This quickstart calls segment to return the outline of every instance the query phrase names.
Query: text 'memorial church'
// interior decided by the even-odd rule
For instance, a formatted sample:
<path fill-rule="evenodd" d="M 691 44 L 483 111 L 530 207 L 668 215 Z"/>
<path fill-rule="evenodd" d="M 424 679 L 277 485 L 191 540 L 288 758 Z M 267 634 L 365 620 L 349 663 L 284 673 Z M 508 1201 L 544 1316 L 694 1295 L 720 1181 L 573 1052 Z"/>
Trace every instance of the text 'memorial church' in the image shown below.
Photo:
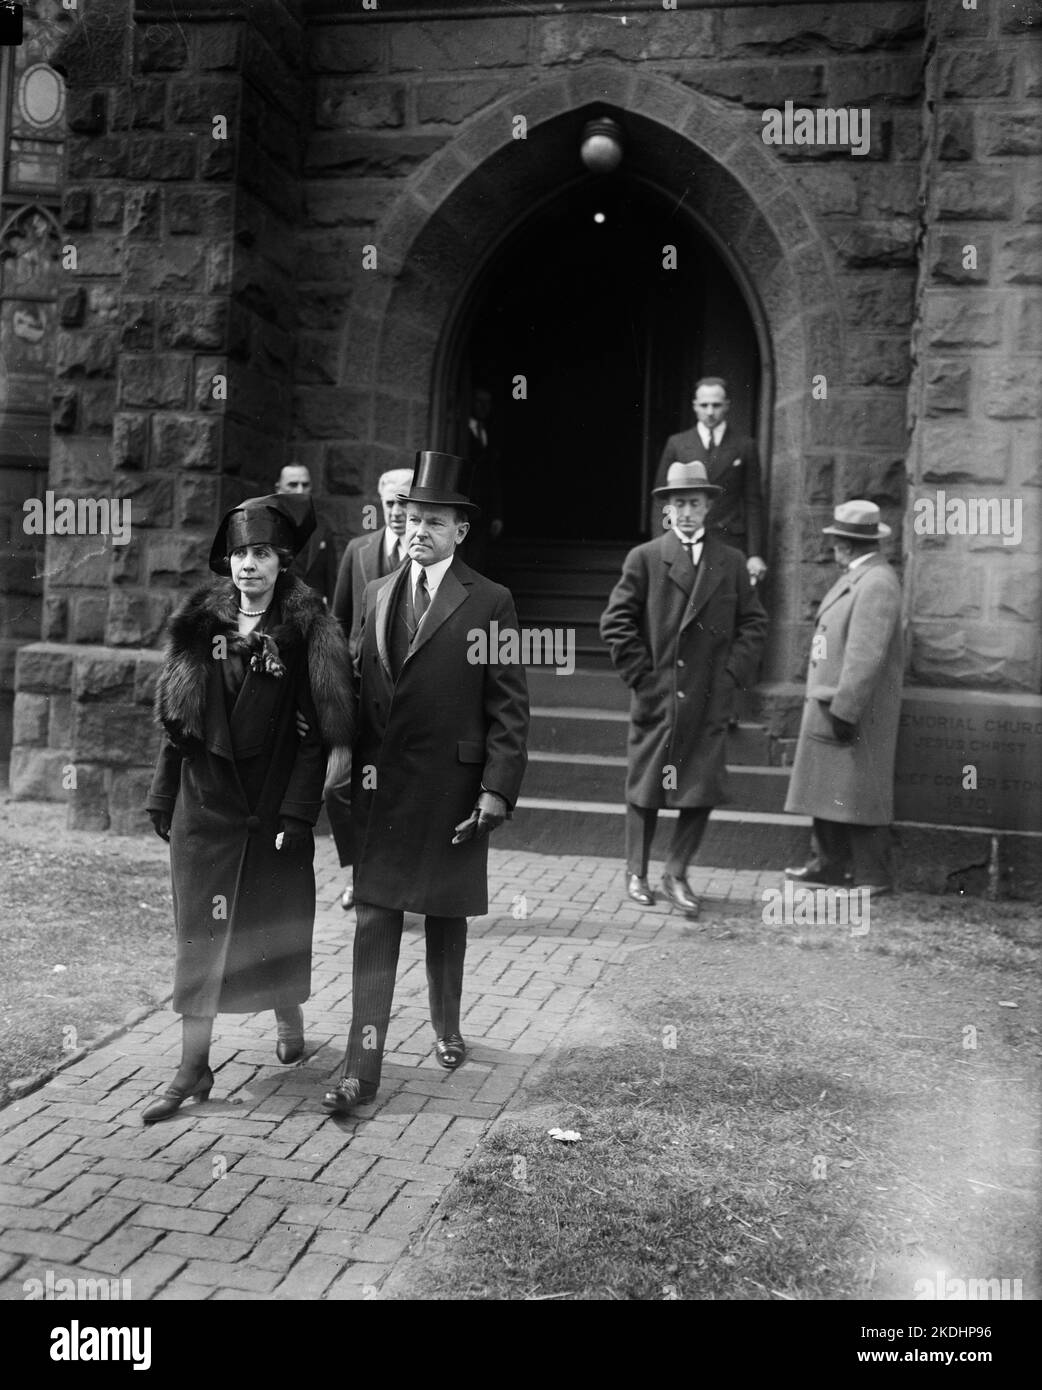
<path fill-rule="evenodd" d="M 166 616 L 206 571 L 207 547 L 224 508 L 271 487 L 288 460 L 309 466 L 319 510 L 344 542 L 373 523 L 377 477 L 423 448 L 465 451 L 475 390 L 492 402 L 486 425 L 499 462 L 504 526 L 487 564 L 515 593 L 523 624 L 574 633 L 575 672 L 533 671 L 533 756 L 511 843 L 536 848 L 617 855 L 621 843 L 625 692 L 609 670 L 596 624 L 626 551 L 660 526 L 649 492 L 666 438 L 691 426 L 692 383 L 704 374 L 728 379 L 733 427 L 758 441 L 765 488 L 768 652 L 730 753 L 732 799 L 702 848 L 707 863 L 780 868 L 805 848 L 806 826 L 781 812 L 816 605 L 836 575 L 823 528 L 843 499 L 872 499 L 894 531 L 887 553 L 902 577 L 907 658 L 896 788 L 902 884 L 1036 897 L 1042 889 L 1042 0 L 674 0 L 567 0 L 26 0 L 22 41 L 0 46 L 0 752 L 14 797 L 67 801 L 71 826 L 137 832 L 157 743 L 150 706 Z"/>

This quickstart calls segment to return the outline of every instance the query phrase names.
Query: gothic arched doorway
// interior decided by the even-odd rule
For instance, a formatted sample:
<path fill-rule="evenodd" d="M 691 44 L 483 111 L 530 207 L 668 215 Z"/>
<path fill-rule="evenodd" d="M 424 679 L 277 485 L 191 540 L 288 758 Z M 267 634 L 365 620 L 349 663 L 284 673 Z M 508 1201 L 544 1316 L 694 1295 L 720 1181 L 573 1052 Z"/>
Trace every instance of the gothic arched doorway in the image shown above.
<path fill-rule="evenodd" d="M 460 313 L 443 383 L 448 396 L 444 416 L 457 448 L 464 445 L 472 388 L 484 385 L 493 399 L 488 429 L 499 456 L 507 537 L 629 542 L 650 530 L 649 489 L 666 436 L 691 424 L 691 385 L 700 374 L 723 374 L 730 383 L 733 425 L 739 433 L 757 432 L 761 368 L 756 329 L 741 291 L 720 254 L 691 218 L 651 185 L 636 178 L 588 178 L 577 181 L 530 213 L 490 256 Z"/>

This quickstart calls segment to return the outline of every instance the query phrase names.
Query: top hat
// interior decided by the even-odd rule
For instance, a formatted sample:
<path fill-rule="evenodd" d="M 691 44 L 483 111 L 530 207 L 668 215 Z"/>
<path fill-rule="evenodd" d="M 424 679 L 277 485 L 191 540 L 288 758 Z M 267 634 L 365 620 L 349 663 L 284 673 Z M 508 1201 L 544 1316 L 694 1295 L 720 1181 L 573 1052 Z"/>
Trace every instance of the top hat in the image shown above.
<path fill-rule="evenodd" d="M 668 494 L 680 491 L 698 490 L 716 494 L 723 491 L 722 487 L 709 482 L 704 463 L 695 461 L 684 463 L 678 461 L 670 464 L 667 474 L 665 485 L 653 489 L 653 495 Z"/>
<path fill-rule="evenodd" d="M 400 493 L 397 500 L 459 507 L 469 512 L 472 517 L 479 517 L 480 510 L 465 493 L 471 484 L 472 464 L 467 460 L 450 454 L 433 451 L 421 451 L 416 453 L 414 481 L 408 493 Z"/>
<path fill-rule="evenodd" d="M 311 497 L 292 494 L 273 494 L 249 499 L 228 510 L 219 525 L 210 551 L 209 566 L 212 571 L 224 575 L 230 574 L 229 556 L 233 550 L 244 546 L 265 544 L 290 550 L 295 557 L 302 550 L 317 524 Z"/>
<path fill-rule="evenodd" d="M 859 499 L 842 503 L 835 507 L 833 524 L 823 529 L 823 533 L 855 539 L 882 540 L 891 534 L 891 528 L 880 521 L 880 512 L 877 505 L 867 500 Z"/>

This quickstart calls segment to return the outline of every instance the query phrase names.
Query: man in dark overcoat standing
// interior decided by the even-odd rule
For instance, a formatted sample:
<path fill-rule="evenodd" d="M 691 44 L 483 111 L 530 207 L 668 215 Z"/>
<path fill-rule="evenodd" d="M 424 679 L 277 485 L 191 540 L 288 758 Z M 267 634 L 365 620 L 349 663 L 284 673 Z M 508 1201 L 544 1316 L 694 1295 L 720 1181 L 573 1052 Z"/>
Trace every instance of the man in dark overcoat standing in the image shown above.
<path fill-rule="evenodd" d="M 398 498 L 412 483 L 412 469 L 391 469 L 380 476 L 377 486 L 385 523 L 378 529 L 349 541 L 340 563 L 331 607 L 333 614 L 340 622 L 353 660 L 357 651 L 361 630 L 362 605 L 366 586 L 373 580 L 394 573 L 405 559 L 405 503 Z M 345 769 L 346 781 L 326 785 L 325 804 L 341 868 L 347 867 L 353 861 L 353 833 L 350 810 L 350 764 Z M 346 911 L 353 906 L 353 885 L 349 883 L 342 891 L 341 906 Z"/>
<path fill-rule="evenodd" d="M 879 508 L 869 500 L 855 499 L 839 505 L 825 534 L 831 536 L 835 558 L 844 571 L 821 602 L 811 646 L 805 701 L 785 811 L 812 816 L 814 852 L 806 865 L 786 869 L 786 876 L 796 882 L 855 888 L 877 894 L 892 890 L 891 827 L 893 816 L 893 781 L 903 682 L 904 655 L 900 582 L 879 549 L 891 529 L 880 521 Z"/>
<path fill-rule="evenodd" d="M 767 628 L 767 617 L 751 583 L 743 556 L 704 528 L 707 511 L 719 488 L 709 482 L 702 462 L 674 463 L 654 495 L 665 502 L 668 528 L 663 536 L 631 550 L 601 620 L 600 631 L 616 668 L 631 691 L 626 798 L 627 889 L 630 897 L 646 906 L 655 902 L 646 877 L 658 810 L 677 807 L 679 816 L 668 853 L 662 885 L 666 898 L 688 917 L 698 917 L 699 905 L 686 879 L 686 870 L 702 839 L 712 807 L 725 798 L 726 733 L 736 690 L 753 680 Z"/>
<path fill-rule="evenodd" d="M 396 574 L 367 585 L 355 674 L 359 702 L 358 733 L 353 754 L 351 805 L 357 834 L 354 883 L 357 924 L 354 941 L 352 1012 L 344 1074 L 337 1088 L 325 1094 L 322 1105 L 333 1114 L 346 1114 L 376 1096 L 393 997 L 404 911 L 425 915 L 427 977 L 436 1061 L 451 1070 L 464 1061 L 465 1045 L 460 1032 L 460 1008 L 468 916 L 487 913 L 487 836 L 509 816 L 518 796 L 525 767 L 529 708 L 524 666 L 500 661 L 499 636 L 518 627 L 510 592 L 464 565 L 455 554 L 477 509 L 465 493 L 467 462 L 449 454 L 421 451 L 407 503 L 406 541 L 409 559 Z"/>

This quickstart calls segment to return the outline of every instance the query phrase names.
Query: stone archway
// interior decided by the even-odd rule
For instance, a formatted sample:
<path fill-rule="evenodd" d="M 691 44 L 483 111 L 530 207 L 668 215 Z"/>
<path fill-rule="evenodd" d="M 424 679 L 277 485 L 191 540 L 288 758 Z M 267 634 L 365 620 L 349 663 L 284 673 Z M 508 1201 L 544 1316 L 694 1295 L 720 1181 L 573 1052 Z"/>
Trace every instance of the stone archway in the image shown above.
<path fill-rule="evenodd" d="M 589 115 L 613 111 L 626 126 L 628 162 L 659 189 L 667 190 L 716 244 L 739 282 L 758 326 L 764 377 L 761 417 L 770 462 L 773 632 L 763 678 L 784 681 L 795 675 L 817 574 L 818 516 L 807 506 L 829 507 L 832 497 L 808 495 L 806 462 L 826 443 L 813 428 L 807 407 L 812 375 L 826 364 L 832 381 L 845 381 L 843 331 L 828 257 L 786 174 L 758 139 L 760 126 L 752 113 L 735 111 L 666 78 L 593 65 L 507 95 L 417 171 L 374 235 L 380 274 L 362 276 L 346 323 L 344 351 L 352 391 L 370 396 L 369 437 L 362 443 L 372 475 L 438 436 L 442 426 L 437 377 L 450 346 L 447 333 L 482 264 L 538 202 L 576 177 L 579 132 Z M 528 124 L 524 141 L 513 137 L 517 114 Z"/>

